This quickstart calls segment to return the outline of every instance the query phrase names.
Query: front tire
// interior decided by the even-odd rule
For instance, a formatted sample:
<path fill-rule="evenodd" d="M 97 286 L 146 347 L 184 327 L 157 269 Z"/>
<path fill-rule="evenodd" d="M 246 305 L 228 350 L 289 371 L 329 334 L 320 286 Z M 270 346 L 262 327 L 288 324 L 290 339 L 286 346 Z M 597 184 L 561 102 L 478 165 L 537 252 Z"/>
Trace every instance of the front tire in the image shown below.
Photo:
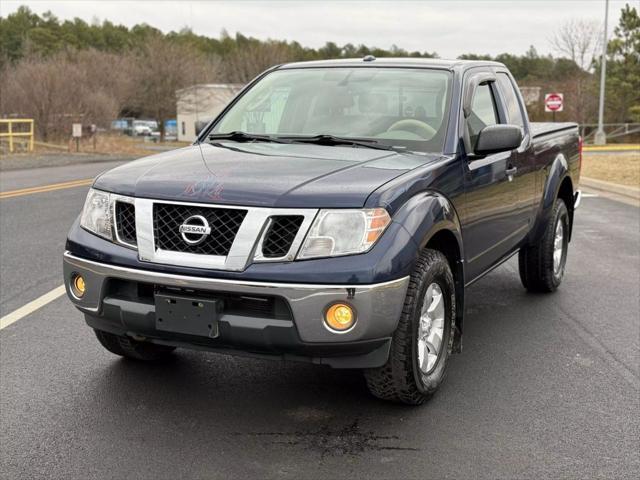
<path fill-rule="evenodd" d="M 425 248 L 417 261 L 411 276 L 401 317 L 393 336 L 389 357 L 386 364 L 382 367 L 365 371 L 366 382 L 371 393 L 378 398 L 413 405 L 421 404 L 435 393 L 445 377 L 448 359 L 452 351 L 455 313 L 455 290 L 453 276 L 447 260 L 441 252 Z"/>
<path fill-rule="evenodd" d="M 175 350 L 175 347 L 154 344 L 149 342 L 143 342 L 137 341 L 129 337 L 117 335 L 99 330 L 94 330 L 98 340 L 103 347 L 112 353 L 128 358 L 140 361 L 145 361 L 149 362 L 158 361 L 165 359 Z"/>
<path fill-rule="evenodd" d="M 567 208 L 563 200 L 557 198 L 544 234 L 540 241 L 535 245 L 522 248 L 519 253 L 519 271 L 522 284 L 529 292 L 553 292 L 558 288 L 562 281 L 564 275 L 566 263 L 570 230 L 570 220 Z"/>

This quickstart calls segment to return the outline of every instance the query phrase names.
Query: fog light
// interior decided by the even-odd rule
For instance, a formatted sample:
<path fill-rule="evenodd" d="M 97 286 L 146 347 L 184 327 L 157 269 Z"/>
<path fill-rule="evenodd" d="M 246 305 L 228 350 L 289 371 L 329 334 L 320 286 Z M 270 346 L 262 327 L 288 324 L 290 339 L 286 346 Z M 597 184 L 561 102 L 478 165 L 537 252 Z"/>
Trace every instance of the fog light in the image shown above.
<path fill-rule="evenodd" d="M 86 287 L 84 278 L 80 274 L 75 274 L 72 279 L 72 288 L 74 295 L 80 298 L 84 295 Z"/>
<path fill-rule="evenodd" d="M 330 306 L 325 313 L 325 321 L 327 326 L 332 330 L 342 332 L 351 328 L 355 322 L 355 313 L 352 307 L 346 304 L 341 303 L 337 303 Z"/>

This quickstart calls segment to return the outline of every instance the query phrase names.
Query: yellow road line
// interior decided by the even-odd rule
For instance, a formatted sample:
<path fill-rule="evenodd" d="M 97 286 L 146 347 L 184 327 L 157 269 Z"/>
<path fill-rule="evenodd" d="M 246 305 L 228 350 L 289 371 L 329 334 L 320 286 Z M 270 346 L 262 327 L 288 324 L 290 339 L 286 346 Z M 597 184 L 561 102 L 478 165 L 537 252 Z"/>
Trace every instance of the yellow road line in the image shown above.
<path fill-rule="evenodd" d="M 0 318 L 0 330 L 5 328 L 21 319 L 60 297 L 65 293 L 65 286 L 61 285 L 45 294 L 8 314 Z"/>
<path fill-rule="evenodd" d="M 93 179 L 84 179 L 80 180 L 77 180 L 41 186 L 36 187 L 32 187 L 8 191 L 0 192 L 0 199 L 10 198 L 20 196 L 38 193 L 41 193 L 70 188 L 90 185 L 93 181 Z"/>
<path fill-rule="evenodd" d="M 586 145 L 583 147 L 584 151 L 640 151 L 640 144 L 611 144 L 609 145 L 597 145 L 599 146 L 591 145 Z"/>

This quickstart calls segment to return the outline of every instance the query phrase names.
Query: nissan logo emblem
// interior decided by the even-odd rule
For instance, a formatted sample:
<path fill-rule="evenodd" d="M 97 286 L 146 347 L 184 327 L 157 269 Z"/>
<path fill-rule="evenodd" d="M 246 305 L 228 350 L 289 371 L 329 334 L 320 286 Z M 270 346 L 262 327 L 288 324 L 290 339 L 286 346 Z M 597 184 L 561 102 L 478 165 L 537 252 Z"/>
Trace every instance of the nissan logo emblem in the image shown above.
<path fill-rule="evenodd" d="M 187 218 L 179 227 L 179 231 L 183 240 L 190 245 L 197 245 L 203 242 L 212 231 L 206 218 L 201 215 L 194 215 Z"/>

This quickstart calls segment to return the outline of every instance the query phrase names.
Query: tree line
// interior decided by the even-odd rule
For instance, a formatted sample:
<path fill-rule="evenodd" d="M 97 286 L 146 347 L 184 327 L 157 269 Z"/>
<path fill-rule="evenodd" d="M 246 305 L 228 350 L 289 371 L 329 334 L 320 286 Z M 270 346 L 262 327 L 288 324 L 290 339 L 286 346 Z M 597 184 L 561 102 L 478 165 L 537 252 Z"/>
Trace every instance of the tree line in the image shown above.
<path fill-rule="evenodd" d="M 386 49 L 351 44 L 341 45 L 329 41 L 321 48 L 304 47 L 296 41 L 261 40 L 239 34 L 232 36 L 223 31 L 219 38 L 198 35 L 188 29 L 164 33 L 150 25 L 140 24 L 130 28 L 107 21 L 88 23 L 78 18 L 62 21 L 49 12 L 39 16 L 23 5 L 15 12 L 0 19 L 0 116 L 20 115 L 35 119 L 38 136 L 45 139 L 68 135 L 69 124 L 74 121 L 103 125 L 120 115 L 153 118 L 160 123 L 175 116 L 176 90 L 198 83 L 245 83 L 269 66 L 285 62 L 337 58 L 356 58 L 371 54 L 377 57 L 437 57 L 437 53 L 428 51 L 408 51 L 396 46 Z M 540 87 L 541 93 L 561 90 L 565 95 L 566 109 L 556 119 L 592 123 L 597 119 L 597 92 L 600 67 L 598 53 L 600 26 L 576 20 L 563 25 L 551 42 L 558 56 L 540 55 L 533 46 L 523 56 L 506 53 L 495 56 L 467 54 L 458 57 L 464 59 L 490 59 L 504 63 L 513 73 L 520 86 Z M 626 4 L 608 45 L 606 121 L 611 123 L 640 121 L 640 18 L 636 9 Z M 533 120 L 549 119 L 540 100 L 527 106 Z"/>

